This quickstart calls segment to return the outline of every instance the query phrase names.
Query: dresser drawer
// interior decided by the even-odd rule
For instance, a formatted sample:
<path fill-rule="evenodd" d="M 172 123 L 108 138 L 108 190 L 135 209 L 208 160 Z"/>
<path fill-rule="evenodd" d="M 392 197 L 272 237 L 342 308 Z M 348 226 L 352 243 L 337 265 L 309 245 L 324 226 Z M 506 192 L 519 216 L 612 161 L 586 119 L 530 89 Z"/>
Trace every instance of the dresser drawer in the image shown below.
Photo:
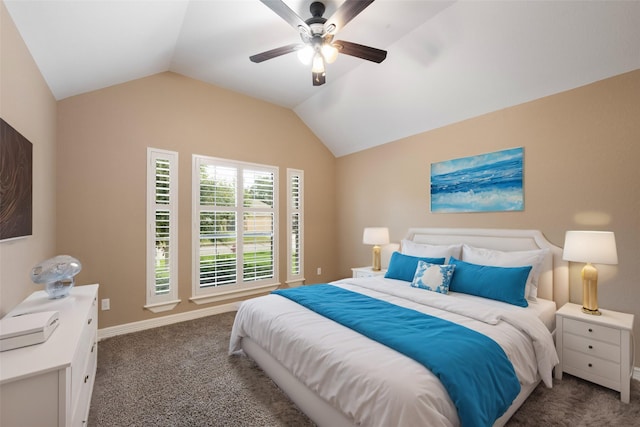
<path fill-rule="evenodd" d="M 87 394 L 90 395 L 92 388 L 87 388 L 93 384 L 93 374 L 92 370 L 95 370 L 95 364 L 97 352 L 96 338 L 97 334 L 97 302 L 95 299 L 86 317 L 83 322 L 83 328 L 78 346 L 72 363 L 71 374 L 71 406 L 73 422 L 74 426 L 79 417 L 84 417 L 84 414 L 78 414 L 84 410 L 83 405 Z"/>
<path fill-rule="evenodd" d="M 620 363 L 621 350 L 619 346 L 589 338 L 569 333 L 563 333 L 563 341 L 564 348 L 572 350 L 592 356 L 608 360 L 615 363 Z"/>
<path fill-rule="evenodd" d="M 574 369 L 607 379 L 615 383 L 620 383 L 620 364 L 616 363 L 593 356 L 565 348 L 563 351 L 563 360 L 564 370 L 571 373 L 573 369 Z"/>
<path fill-rule="evenodd" d="M 568 332 L 573 334 L 595 339 L 601 341 L 607 342 L 619 346 L 621 341 L 620 330 L 577 320 L 566 318 L 568 319 L 564 319 L 564 327 L 563 325 L 564 332 Z"/>
<path fill-rule="evenodd" d="M 97 343 L 95 340 L 89 352 L 87 363 L 84 370 L 84 374 L 79 385 L 78 396 L 78 403 L 74 411 L 72 425 L 74 427 L 82 427 L 87 426 L 88 414 L 90 406 L 90 401 L 96 373 L 97 363 Z"/>

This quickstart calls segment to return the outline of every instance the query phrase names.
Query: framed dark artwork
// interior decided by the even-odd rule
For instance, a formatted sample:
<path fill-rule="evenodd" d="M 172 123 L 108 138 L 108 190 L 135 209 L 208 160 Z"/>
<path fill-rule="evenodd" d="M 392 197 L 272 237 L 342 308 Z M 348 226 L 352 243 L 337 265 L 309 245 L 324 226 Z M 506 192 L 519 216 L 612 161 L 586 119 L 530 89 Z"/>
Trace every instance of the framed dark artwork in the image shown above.
<path fill-rule="evenodd" d="M 0 118 L 0 241 L 28 236 L 32 235 L 32 223 L 33 205 L 32 196 L 33 148 L 30 142 L 10 125 Z"/>

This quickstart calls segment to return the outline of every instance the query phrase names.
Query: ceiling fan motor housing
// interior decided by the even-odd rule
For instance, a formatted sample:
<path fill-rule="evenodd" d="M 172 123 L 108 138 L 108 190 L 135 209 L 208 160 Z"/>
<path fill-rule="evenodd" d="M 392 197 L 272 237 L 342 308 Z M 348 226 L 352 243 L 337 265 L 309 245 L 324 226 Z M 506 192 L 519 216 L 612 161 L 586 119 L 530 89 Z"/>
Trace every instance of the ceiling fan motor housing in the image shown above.
<path fill-rule="evenodd" d="M 325 10 L 324 4 L 320 2 L 313 2 L 310 6 L 310 11 L 313 16 L 305 21 L 311 30 L 311 35 L 314 36 L 318 35 L 322 36 L 325 32 L 324 24 L 328 20 L 322 16 Z"/>
<path fill-rule="evenodd" d="M 310 11 L 312 16 L 313 17 L 306 21 L 308 23 L 313 20 L 316 19 L 322 19 L 322 23 L 323 23 L 327 20 L 321 17 L 324 14 L 325 10 L 325 6 L 322 2 L 316 1 L 311 3 L 310 7 Z"/>

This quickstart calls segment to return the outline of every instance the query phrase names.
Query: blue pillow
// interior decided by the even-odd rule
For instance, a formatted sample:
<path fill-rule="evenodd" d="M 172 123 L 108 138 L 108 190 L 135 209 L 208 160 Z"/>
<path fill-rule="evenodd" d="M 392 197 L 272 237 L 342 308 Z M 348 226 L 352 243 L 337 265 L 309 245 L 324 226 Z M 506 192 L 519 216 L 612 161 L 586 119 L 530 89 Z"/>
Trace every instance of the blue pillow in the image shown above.
<path fill-rule="evenodd" d="M 451 281 L 449 289 L 451 291 L 465 293 L 500 301 L 523 307 L 527 307 L 528 303 L 525 296 L 525 286 L 532 266 L 514 267 L 506 267 L 486 266 L 464 262 L 451 257 L 450 264 L 455 265 L 455 272 Z"/>
<path fill-rule="evenodd" d="M 447 294 L 449 289 L 450 283 L 455 269 L 455 265 L 445 265 L 431 264 L 424 261 L 420 260 L 417 267 L 411 286 L 414 287 L 445 294 Z"/>
<path fill-rule="evenodd" d="M 421 260 L 433 264 L 444 264 L 445 258 L 432 258 L 416 257 L 402 254 L 399 252 L 394 252 L 391 257 L 388 269 L 384 277 L 387 278 L 395 279 L 412 282 L 417 268 L 418 262 Z"/>

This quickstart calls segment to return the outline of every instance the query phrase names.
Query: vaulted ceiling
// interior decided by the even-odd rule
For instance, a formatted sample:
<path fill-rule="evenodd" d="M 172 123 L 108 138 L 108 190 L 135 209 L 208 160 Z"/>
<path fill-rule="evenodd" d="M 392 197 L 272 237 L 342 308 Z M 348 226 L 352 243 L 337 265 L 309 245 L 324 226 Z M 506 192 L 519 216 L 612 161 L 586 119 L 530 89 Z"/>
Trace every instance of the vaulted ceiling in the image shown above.
<path fill-rule="evenodd" d="M 640 68 L 640 1 L 484 1 L 376 0 L 339 32 L 338 38 L 389 51 L 385 61 L 379 64 L 344 55 L 327 67 L 326 85 L 312 87 L 310 67 L 301 64 L 293 53 L 257 64 L 249 61 L 250 55 L 300 41 L 297 31 L 258 0 L 3 0 L 56 100 L 165 71 L 171 71 L 292 109 L 336 156 L 341 156 L 503 108 L 570 89 Z M 310 0 L 284 0 L 303 20 L 309 17 Z M 325 18 L 331 16 L 344 1 L 326 0 Z"/>

